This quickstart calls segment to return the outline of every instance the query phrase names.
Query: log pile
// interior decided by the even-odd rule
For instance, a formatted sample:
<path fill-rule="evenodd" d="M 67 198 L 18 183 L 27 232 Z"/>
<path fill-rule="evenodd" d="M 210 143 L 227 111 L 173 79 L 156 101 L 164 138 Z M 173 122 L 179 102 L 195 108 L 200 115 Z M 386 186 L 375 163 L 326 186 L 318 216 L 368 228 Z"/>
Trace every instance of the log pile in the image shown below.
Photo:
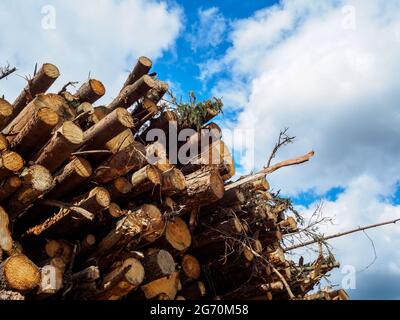
<path fill-rule="evenodd" d="M 66 90 L 66 85 L 58 94 L 46 92 L 60 74 L 57 67 L 51 64 L 44 64 L 13 103 L 0 98 L 0 185 L 0 299 L 55 300 L 62 299 L 109 300 L 130 299 L 190 300 L 203 299 L 348 299 L 343 291 L 309 293 L 329 271 L 338 266 L 333 258 L 321 256 L 312 263 L 295 263 L 286 257 L 281 237 L 298 230 L 296 218 L 290 214 L 290 204 L 269 191 L 269 184 L 264 177 L 237 186 L 228 181 L 235 173 L 233 158 L 222 139 L 221 129 L 212 120 L 221 110 L 212 108 L 212 104 L 203 104 L 197 124 L 180 119 L 177 110 L 164 108 L 163 97 L 169 86 L 149 73 L 152 63 L 150 59 L 141 56 L 120 92 L 108 105 L 94 105 L 107 91 L 100 81 L 91 78 L 73 93 Z M 194 129 L 184 142 L 171 138 L 170 126 L 179 129 Z M 196 150 L 183 160 L 172 153 L 170 147 L 175 144 L 183 151 Z M 157 129 L 167 136 L 167 143 L 151 140 L 151 129 Z"/>

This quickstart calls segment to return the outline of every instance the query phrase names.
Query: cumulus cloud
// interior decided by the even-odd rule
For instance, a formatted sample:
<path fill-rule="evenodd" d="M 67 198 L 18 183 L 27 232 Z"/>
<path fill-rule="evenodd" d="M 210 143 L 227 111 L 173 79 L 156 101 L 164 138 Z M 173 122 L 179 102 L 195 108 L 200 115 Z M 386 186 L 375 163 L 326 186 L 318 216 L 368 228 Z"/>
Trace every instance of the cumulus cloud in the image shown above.
<path fill-rule="evenodd" d="M 196 50 L 200 48 L 215 47 L 221 43 L 224 39 L 223 37 L 225 32 L 227 28 L 228 22 L 223 15 L 222 15 L 217 7 L 210 7 L 212 8 L 204 9 L 200 8 L 198 11 L 198 21 L 191 26 L 191 32 L 187 35 L 187 39 L 191 45 L 192 49 L 196 51 Z"/>
<path fill-rule="evenodd" d="M 164 1 L 128 0 L 116 1 L 112 0 L 84 1 L 73 0 L 69 1 L 54 0 L 50 1 L 40 0 L 5 0 L 0 3 L 0 27 L 3 31 L 0 40 L 1 59 L 17 66 L 21 75 L 32 73 L 35 63 L 52 62 L 60 68 L 62 76 L 57 82 L 59 87 L 69 81 L 85 81 L 90 71 L 92 76 L 104 82 L 108 91 L 102 102 L 107 103 L 117 92 L 138 56 L 146 55 L 154 59 L 160 58 L 163 52 L 173 47 L 182 25 L 181 21 L 182 13 L 178 7 L 169 5 Z M 13 77 L 6 81 L 2 81 L 0 90 L 12 101 L 24 84 L 24 79 Z"/>
<path fill-rule="evenodd" d="M 205 64 L 214 67 L 202 70 L 203 79 L 216 78 L 217 84 L 214 88 L 214 94 L 224 97 L 228 107 L 240 110 L 234 129 L 255 130 L 255 161 L 250 160 L 251 149 L 245 146 L 239 161 L 245 172 L 263 167 L 281 129 L 289 126 L 291 133 L 298 137 L 296 143 L 281 151 L 278 160 L 299 155 L 314 149 L 317 154 L 312 161 L 302 166 L 284 169 L 270 177 L 272 186 L 294 196 L 301 192 L 311 191 L 321 195 L 335 187 L 343 187 L 346 191 L 335 201 L 328 202 L 323 209 L 327 215 L 335 215 L 338 227 L 328 227 L 327 233 L 400 215 L 399 206 L 383 201 L 384 196 L 392 195 L 398 180 L 400 150 L 397 145 L 400 138 L 399 124 L 400 116 L 398 101 L 400 97 L 399 87 L 400 55 L 400 3 L 396 1 L 375 0 L 371 1 L 314 1 L 296 0 L 282 2 L 277 5 L 260 10 L 251 17 L 235 22 L 229 37 L 231 45 L 222 59 L 212 60 Z M 375 238 L 380 263 L 361 274 L 364 280 L 383 269 L 388 279 L 398 281 L 395 271 L 400 258 L 396 253 L 398 231 L 393 228 L 371 231 Z M 369 241 L 362 234 L 332 242 L 345 264 L 353 264 L 360 268 L 368 264 L 373 257 Z M 221 71 L 231 76 L 218 81 Z"/>

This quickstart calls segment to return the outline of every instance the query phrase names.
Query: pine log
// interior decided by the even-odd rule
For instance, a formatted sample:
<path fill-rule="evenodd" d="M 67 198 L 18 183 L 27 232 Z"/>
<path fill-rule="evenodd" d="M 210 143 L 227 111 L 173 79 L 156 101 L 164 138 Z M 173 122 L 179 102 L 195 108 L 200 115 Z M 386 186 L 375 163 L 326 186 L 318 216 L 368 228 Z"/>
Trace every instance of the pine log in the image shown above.
<path fill-rule="evenodd" d="M 206 288 L 203 282 L 201 281 L 197 281 L 187 286 L 183 286 L 183 288 L 180 292 L 180 296 L 181 295 L 187 300 L 198 300 L 202 298 L 206 295 Z"/>
<path fill-rule="evenodd" d="M 139 135 L 140 141 L 147 142 L 151 142 L 153 141 L 149 141 L 150 135 L 152 129 L 159 129 L 163 131 L 166 135 L 167 140 L 168 142 L 168 135 L 170 126 L 177 126 L 178 117 L 176 113 L 176 112 L 168 110 L 163 112 L 162 112 L 160 116 L 159 117 L 152 120 L 147 128 Z M 150 137 L 153 138 L 155 137 Z"/>
<path fill-rule="evenodd" d="M 130 292 L 138 287 L 143 282 L 145 273 L 144 269 L 141 263 L 137 259 L 131 258 L 126 259 L 126 260 L 118 262 L 113 266 L 112 271 L 107 274 L 104 278 L 101 285 L 102 293 L 95 298 L 98 300 L 118 300 L 125 296 Z"/>
<path fill-rule="evenodd" d="M 136 107 L 132 113 L 133 116 L 139 120 L 140 124 L 141 124 L 145 123 L 148 119 L 152 117 L 159 111 L 157 106 L 155 102 L 149 98 L 145 97 L 142 101 L 138 102 L 138 103 Z M 149 93 L 152 91 L 151 89 Z"/>
<path fill-rule="evenodd" d="M 22 183 L 20 178 L 19 177 L 15 175 L 8 178 L 2 181 L 0 185 L 0 203 L 6 200 L 20 187 Z"/>
<path fill-rule="evenodd" d="M 152 299 L 157 297 L 161 294 L 165 294 L 171 299 L 169 300 L 174 300 L 176 296 L 178 291 L 181 287 L 179 276 L 179 272 L 175 272 L 170 275 L 153 281 L 142 286 L 141 287 L 146 299 Z"/>
<path fill-rule="evenodd" d="M 119 94 L 107 107 L 108 109 L 113 110 L 120 107 L 126 109 L 133 105 L 133 103 L 137 101 L 146 94 L 149 90 L 155 86 L 155 82 L 149 75 L 144 75 L 134 83 L 127 86 L 123 88 Z"/>
<path fill-rule="evenodd" d="M 38 286 L 41 278 L 39 268 L 30 260 L 24 255 L 17 254 L 10 257 L 6 260 L 0 265 L 0 285 L 3 289 L 14 290 L 23 293 L 31 290 Z"/>
<path fill-rule="evenodd" d="M 112 202 L 109 207 L 108 209 L 109 215 L 113 218 L 118 218 L 122 216 L 127 214 L 127 212 L 126 210 L 122 210 L 120 206 L 116 203 Z"/>
<path fill-rule="evenodd" d="M 182 195 L 177 199 L 177 203 L 185 208 L 186 211 L 190 211 L 194 208 L 197 208 L 203 206 L 208 205 L 217 201 L 223 197 L 224 193 L 224 185 L 223 181 L 221 177 L 217 171 L 211 167 L 203 167 L 203 168 L 190 174 L 186 176 L 186 188 Z"/>
<path fill-rule="evenodd" d="M 74 124 L 75 122 L 82 130 L 86 130 L 94 123 L 90 123 L 92 122 L 92 117 L 94 113 L 95 109 L 92 104 L 88 103 L 89 102 L 85 102 L 83 103 L 82 103 L 76 108 L 77 116 L 74 120 Z"/>
<path fill-rule="evenodd" d="M 14 174 L 19 172 L 23 167 L 24 162 L 23 161 L 22 157 L 17 153 L 12 151 L 5 151 L 0 154 L 0 180 L 4 179 Z"/>
<path fill-rule="evenodd" d="M 103 84 L 99 81 L 95 79 L 90 79 L 82 85 L 78 90 L 75 95 L 77 98 L 81 103 L 86 102 L 93 104 L 95 102 L 101 98 L 106 92 L 106 90 Z"/>
<path fill-rule="evenodd" d="M 199 279 L 201 274 L 201 267 L 199 262 L 194 256 L 190 255 L 184 255 L 181 262 L 181 268 L 180 277 L 182 285 L 184 285 Z"/>
<path fill-rule="evenodd" d="M 175 167 L 169 163 L 165 146 L 161 143 L 158 141 L 146 146 L 146 154 L 149 164 L 151 164 L 157 167 L 161 172 L 165 172 L 170 170 Z"/>
<path fill-rule="evenodd" d="M 168 83 L 158 80 L 154 80 L 154 87 L 150 89 L 147 93 L 145 97 L 150 100 L 152 101 L 156 104 L 159 102 L 168 91 L 169 87 Z"/>
<path fill-rule="evenodd" d="M 136 171 L 143 167 L 147 164 L 146 153 L 144 146 L 137 142 L 135 142 L 113 155 L 107 160 L 100 165 L 95 171 L 94 176 L 95 181 L 101 184 L 107 183 L 121 176 L 125 175 L 131 171 Z"/>
<path fill-rule="evenodd" d="M 62 264 L 66 265 L 66 264 L 70 263 L 72 258 L 73 252 L 72 246 L 67 241 L 61 240 L 48 240 L 45 246 L 45 251 L 48 256 L 53 259 L 51 264 L 55 265 L 56 266 L 61 269 L 63 268 Z M 62 261 L 55 259 L 56 258 L 60 258 L 61 260 Z"/>
<path fill-rule="evenodd" d="M 188 250 L 192 243 L 192 238 L 191 233 L 185 221 L 177 216 L 166 222 L 165 232 L 164 236 L 159 241 L 159 247 L 164 248 L 169 252 L 174 255 L 180 254 Z"/>
<path fill-rule="evenodd" d="M 132 185 L 132 189 L 129 193 L 129 198 L 131 199 L 148 191 L 154 191 L 156 187 L 161 185 L 161 179 L 162 179 L 160 171 L 156 167 L 151 165 L 148 165 L 135 172 L 131 175 L 130 180 Z"/>
<path fill-rule="evenodd" d="M 103 148 L 106 143 L 119 134 L 125 130 L 129 128 L 133 128 L 135 126 L 135 122 L 131 115 L 130 115 L 128 111 L 122 108 L 116 108 L 116 109 L 86 131 L 84 133 L 84 141 L 81 150 L 95 150 Z"/>
<path fill-rule="evenodd" d="M 148 58 L 144 56 L 140 56 L 142 57 L 139 57 L 137 62 L 132 71 L 129 75 L 123 86 L 123 88 L 133 84 L 143 76 L 147 74 L 150 70 L 152 66 L 152 61 Z"/>
<path fill-rule="evenodd" d="M 221 139 L 222 135 L 222 130 L 216 123 L 211 123 L 204 127 L 200 129 L 200 131 L 195 133 L 187 139 L 188 140 L 180 145 L 187 150 L 192 150 L 193 154 L 196 155 L 203 153 L 206 150 L 215 142 Z"/>
<path fill-rule="evenodd" d="M 9 145 L 7 138 L 2 134 L 0 132 L 0 152 L 2 152 L 8 149 Z"/>
<path fill-rule="evenodd" d="M 160 249 L 149 249 L 146 254 L 142 262 L 145 270 L 145 282 L 147 283 L 153 281 L 162 277 L 167 276 L 175 272 L 175 264 L 174 260 L 172 256 L 168 251 Z"/>
<path fill-rule="evenodd" d="M 201 209 L 202 214 L 206 214 L 212 212 L 222 209 L 231 207 L 242 204 L 246 201 L 244 193 L 238 188 L 234 188 L 229 190 L 225 192 L 223 197 L 221 199 L 214 203 Z"/>
<path fill-rule="evenodd" d="M 186 175 L 200 169 L 203 165 L 214 166 L 219 170 L 221 176 L 224 181 L 229 179 L 234 176 L 235 172 L 234 162 L 232 157 L 227 146 L 221 139 L 208 146 L 208 149 L 197 155 L 191 159 L 188 159 L 188 163 L 183 166 L 181 170 Z"/>
<path fill-rule="evenodd" d="M 86 159 L 79 157 L 74 157 L 62 170 L 55 178 L 55 185 L 53 189 L 48 193 L 47 198 L 52 199 L 59 199 L 64 196 L 72 192 L 84 182 L 89 179 L 92 174 L 92 168 L 90 164 Z"/>
<path fill-rule="evenodd" d="M 2 98 L 0 98 L 0 132 L 6 126 L 11 116 L 13 111 L 13 107 L 12 106 L 9 102 Z"/>
<path fill-rule="evenodd" d="M 87 218 L 79 214 L 75 211 L 67 209 L 60 209 L 60 211 L 46 220 L 42 223 L 26 231 L 28 235 L 32 234 L 38 236 L 45 232 L 47 234 L 53 234 L 58 236 L 67 234 L 75 231 L 87 222 L 89 222 Z M 104 188 L 100 187 L 96 187 L 80 200 L 75 202 L 74 205 L 90 212 L 95 215 L 99 214 L 104 209 L 108 207 L 110 203 L 110 197 L 108 191 Z"/>
<path fill-rule="evenodd" d="M 45 167 L 52 173 L 56 172 L 57 169 L 70 157 L 71 153 L 78 149 L 83 141 L 83 133 L 81 129 L 71 121 L 66 121 L 55 133 L 51 139 L 43 149 L 39 153 L 36 158 L 36 164 L 41 165 Z"/>
<path fill-rule="evenodd" d="M 65 99 L 61 96 L 54 94 L 40 94 L 25 107 L 18 115 L 7 127 L 4 131 L 8 136 L 10 142 L 25 126 L 35 112 L 41 108 L 46 107 L 50 108 L 58 114 L 59 118 L 59 124 L 61 124 L 65 121 L 72 121 L 76 116 L 76 111 L 69 107 Z"/>
<path fill-rule="evenodd" d="M 162 173 L 162 178 L 161 191 L 163 195 L 167 196 L 171 196 L 175 194 L 180 193 L 184 191 L 186 187 L 186 181 L 185 177 L 180 170 L 173 168 L 172 169 Z"/>
<path fill-rule="evenodd" d="M 46 92 L 59 76 L 61 74 L 56 66 L 48 63 L 45 63 L 34 76 L 33 79 L 29 80 L 28 84 L 16 99 L 13 104 L 13 112 L 11 117 L 11 120 L 17 116 L 31 100 L 35 98 L 36 95 L 41 94 Z"/>
<path fill-rule="evenodd" d="M 11 144 L 11 148 L 22 156 L 26 159 L 30 159 L 49 139 L 51 135 L 52 131 L 59 122 L 59 118 L 57 113 L 49 108 L 45 107 L 38 110 L 33 114 L 31 118 L 20 132 L 16 136 L 13 140 Z"/>
<path fill-rule="evenodd" d="M 109 150 L 114 154 L 122 150 L 127 147 L 131 144 L 135 142 L 134 135 L 131 129 L 126 129 L 126 130 L 122 132 L 110 140 L 106 143 L 105 147 Z"/>
<path fill-rule="evenodd" d="M 124 177 L 120 177 L 110 182 L 107 186 L 107 190 L 109 191 L 111 200 L 115 202 L 117 202 L 121 201 L 132 191 L 133 187 L 133 186 L 129 181 L 129 180 Z"/>
<path fill-rule="evenodd" d="M 13 241 L 9 225 L 9 218 L 7 213 L 1 206 L 0 208 L 0 250 L 7 251 L 5 252 L 9 252 L 12 250 L 13 246 Z"/>
<path fill-rule="evenodd" d="M 31 204 L 46 192 L 52 188 L 53 182 L 53 178 L 48 170 L 42 166 L 38 165 L 34 165 L 27 168 L 21 173 L 22 185 L 19 189 L 10 199 L 8 206 L 8 211 L 10 215 L 10 219 L 12 220 L 16 218 L 23 212 L 29 208 Z"/>

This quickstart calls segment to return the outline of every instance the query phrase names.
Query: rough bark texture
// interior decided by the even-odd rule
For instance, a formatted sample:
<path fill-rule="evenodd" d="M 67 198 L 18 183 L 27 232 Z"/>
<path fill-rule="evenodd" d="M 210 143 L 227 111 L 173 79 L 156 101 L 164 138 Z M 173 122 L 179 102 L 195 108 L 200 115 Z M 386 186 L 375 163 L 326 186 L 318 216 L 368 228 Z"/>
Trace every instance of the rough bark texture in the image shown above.
<path fill-rule="evenodd" d="M 134 83 L 149 72 L 152 66 L 152 62 L 148 57 L 142 56 L 138 58 L 138 60 L 132 71 L 129 75 L 123 86 L 123 88 L 124 88 Z"/>

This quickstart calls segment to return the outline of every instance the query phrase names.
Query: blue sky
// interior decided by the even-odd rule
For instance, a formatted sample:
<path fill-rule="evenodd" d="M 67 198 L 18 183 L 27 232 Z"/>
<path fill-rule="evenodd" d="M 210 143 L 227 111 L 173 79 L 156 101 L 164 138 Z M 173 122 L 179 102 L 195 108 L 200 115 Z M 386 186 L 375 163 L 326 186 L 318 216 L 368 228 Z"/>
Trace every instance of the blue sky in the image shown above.
<path fill-rule="evenodd" d="M 307 164 L 282 170 L 268 177 L 272 187 L 293 198 L 299 210 L 308 218 L 320 200 L 324 201 L 323 214 L 334 218 L 335 224 L 323 226 L 322 231 L 328 234 L 400 216 L 400 147 L 400 111 L 398 102 L 400 98 L 400 3 L 396 0 L 330 0 L 322 1 L 302 0 L 192 1 L 100 0 L 94 1 L 30 0 L 3 0 L 0 4 L 0 28 L 5 31 L 0 38 L 0 58 L 18 66 L 20 75 L 30 74 L 36 62 L 52 62 L 58 65 L 62 74 L 54 89 L 58 90 L 67 81 L 84 81 L 89 73 L 105 83 L 108 94 L 98 103 L 105 104 L 116 95 L 137 57 L 143 55 L 151 57 L 160 78 L 169 81 L 176 97 L 184 96 L 192 89 L 199 98 L 222 97 L 225 103 L 224 116 L 217 119 L 224 131 L 224 141 L 233 148 L 239 175 L 263 167 L 280 130 L 288 126 L 290 134 L 296 136 L 295 143 L 284 148 L 276 160 L 286 159 L 314 150 L 317 155 Z M 362 272 L 374 257 L 370 241 L 363 233 L 331 242 L 342 266 L 353 266 L 357 272 L 357 287 L 348 291 L 353 298 L 400 298 L 400 227 L 392 226 L 368 232 L 375 245 L 378 258 L 372 266 Z M 15 76 L 0 83 L 0 93 L 12 101 L 25 81 Z M 56 28 L 43 28 L 43 20 L 49 13 L 44 8 L 49 5 L 55 10 Z M 343 279 L 341 269 L 332 274 L 332 281 L 340 285 Z"/>

